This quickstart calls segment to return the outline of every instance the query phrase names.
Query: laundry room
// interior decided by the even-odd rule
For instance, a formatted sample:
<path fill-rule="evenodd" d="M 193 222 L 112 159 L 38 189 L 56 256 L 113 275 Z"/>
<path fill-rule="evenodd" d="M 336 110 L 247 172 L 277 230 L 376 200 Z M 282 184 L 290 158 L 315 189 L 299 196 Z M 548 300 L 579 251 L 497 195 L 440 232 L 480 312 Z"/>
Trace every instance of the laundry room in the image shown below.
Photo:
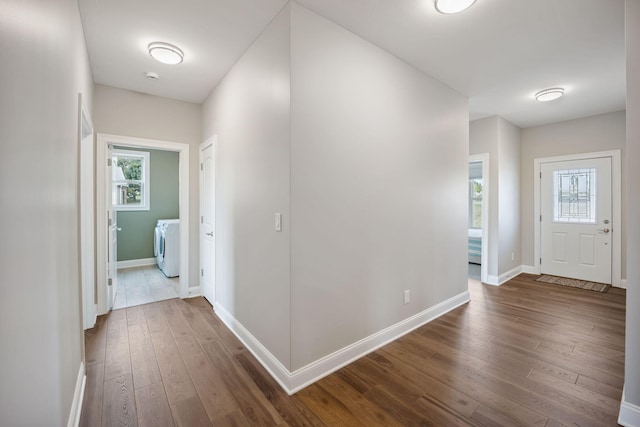
<path fill-rule="evenodd" d="M 145 149 L 120 146 L 113 146 L 113 175 L 112 196 L 117 214 L 117 268 L 118 288 L 113 308 L 122 308 L 177 297 L 179 292 L 179 152 Z"/>

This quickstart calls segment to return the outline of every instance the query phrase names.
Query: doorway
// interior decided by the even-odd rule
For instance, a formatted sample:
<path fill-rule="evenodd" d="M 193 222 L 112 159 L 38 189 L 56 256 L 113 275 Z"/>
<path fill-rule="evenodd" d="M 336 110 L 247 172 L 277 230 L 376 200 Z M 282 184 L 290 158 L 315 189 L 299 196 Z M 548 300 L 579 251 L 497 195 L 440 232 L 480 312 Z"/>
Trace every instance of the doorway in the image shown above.
<path fill-rule="evenodd" d="M 535 160 L 535 230 L 536 240 L 535 251 L 536 273 L 579 279 L 621 286 L 621 194 L 620 151 L 606 152 L 538 159 Z"/>
<path fill-rule="evenodd" d="M 487 284 L 488 276 L 489 206 L 489 153 L 474 155 L 469 156 L 468 226 L 468 277 L 473 280 L 477 280 Z"/>
<path fill-rule="evenodd" d="M 185 144 L 158 140 L 152 140 L 105 134 L 98 134 L 97 141 L 97 154 L 96 158 L 97 166 L 96 174 L 98 178 L 97 185 L 97 266 L 98 310 L 99 314 L 105 314 L 114 307 L 118 284 L 117 279 L 118 275 L 110 271 L 109 243 L 109 232 L 111 228 L 118 228 L 114 215 L 108 215 L 111 210 L 113 197 L 110 187 L 112 180 L 112 170 L 108 162 L 109 156 L 109 146 L 115 146 L 177 152 L 179 156 L 179 263 L 178 294 L 182 299 L 189 295 L 189 207 L 189 146 Z M 111 217 L 112 223 L 108 224 Z"/>

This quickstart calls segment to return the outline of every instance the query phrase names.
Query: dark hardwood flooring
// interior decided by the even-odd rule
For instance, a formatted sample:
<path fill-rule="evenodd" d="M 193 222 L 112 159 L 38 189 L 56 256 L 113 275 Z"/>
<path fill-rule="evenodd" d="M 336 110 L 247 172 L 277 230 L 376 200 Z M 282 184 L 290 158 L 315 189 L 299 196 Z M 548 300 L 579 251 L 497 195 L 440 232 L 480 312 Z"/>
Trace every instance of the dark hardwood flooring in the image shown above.
<path fill-rule="evenodd" d="M 81 426 L 250 426 L 319 425 L 342 426 L 404 426 L 423 425 L 446 426 L 506 426 L 523 425 L 546 426 L 616 426 L 623 384 L 624 356 L 625 291 L 613 288 L 607 294 L 534 282 L 536 276 L 523 274 L 500 287 L 485 286 L 470 280 L 471 302 L 445 315 L 289 397 L 215 315 L 210 305 L 201 297 L 188 300 L 174 299 L 115 311 L 99 318 L 95 328 L 86 332 L 87 382 L 81 420 Z"/>

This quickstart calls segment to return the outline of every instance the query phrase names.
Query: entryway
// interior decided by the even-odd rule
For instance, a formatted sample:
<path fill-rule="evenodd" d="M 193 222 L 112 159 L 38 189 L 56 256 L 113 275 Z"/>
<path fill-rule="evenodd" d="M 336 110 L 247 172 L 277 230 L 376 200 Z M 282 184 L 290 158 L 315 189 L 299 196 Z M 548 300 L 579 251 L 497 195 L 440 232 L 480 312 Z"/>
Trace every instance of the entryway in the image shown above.
<path fill-rule="evenodd" d="M 108 185 L 112 180 L 111 167 L 108 162 L 110 147 L 116 146 L 171 151 L 178 152 L 179 158 L 179 253 L 179 267 L 180 275 L 179 279 L 178 296 L 184 298 L 190 294 L 188 256 L 189 246 L 189 146 L 186 144 L 113 135 L 98 134 L 97 143 L 96 173 L 97 179 L 97 271 L 98 313 L 103 314 L 116 306 L 118 276 L 113 265 L 116 258 L 114 248 L 109 249 L 109 244 L 115 247 L 114 240 L 118 230 L 117 217 L 113 214 L 112 195 Z M 122 305 L 122 300 L 117 302 Z"/>
<path fill-rule="evenodd" d="M 620 183 L 620 156 L 618 151 L 552 158 L 536 159 L 537 186 L 536 193 L 536 229 L 536 260 L 539 273 L 584 280 L 620 286 L 621 242 Z"/>

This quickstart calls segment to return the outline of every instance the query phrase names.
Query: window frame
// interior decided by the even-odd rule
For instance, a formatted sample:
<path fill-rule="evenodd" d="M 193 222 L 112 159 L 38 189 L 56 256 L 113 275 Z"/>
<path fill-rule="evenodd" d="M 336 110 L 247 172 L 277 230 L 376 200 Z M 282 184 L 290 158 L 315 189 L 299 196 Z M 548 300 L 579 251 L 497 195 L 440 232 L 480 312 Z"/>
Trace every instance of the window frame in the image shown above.
<path fill-rule="evenodd" d="M 475 182 L 479 182 L 482 187 L 481 197 L 480 199 L 484 204 L 484 182 L 482 178 L 469 178 L 468 197 L 468 204 L 469 208 L 468 219 L 468 229 L 482 229 L 482 205 L 480 208 L 480 214 L 481 218 L 479 226 L 474 226 L 473 222 L 474 204 L 475 198 L 474 200 L 473 193 L 474 193 L 473 188 Z"/>
<path fill-rule="evenodd" d="M 150 151 L 145 151 L 129 150 L 117 148 L 112 148 L 112 158 L 122 157 L 139 158 L 142 160 L 142 180 L 115 180 L 115 171 L 117 167 L 117 161 L 112 161 L 112 173 L 111 177 L 112 191 L 112 199 L 113 209 L 117 211 L 150 211 L 150 195 L 151 191 L 150 178 Z M 127 184 L 132 183 L 140 184 L 141 190 L 141 203 L 138 205 L 129 205 L 116 203 L 115 196 L 116 186 L 120 184 Z"/>

